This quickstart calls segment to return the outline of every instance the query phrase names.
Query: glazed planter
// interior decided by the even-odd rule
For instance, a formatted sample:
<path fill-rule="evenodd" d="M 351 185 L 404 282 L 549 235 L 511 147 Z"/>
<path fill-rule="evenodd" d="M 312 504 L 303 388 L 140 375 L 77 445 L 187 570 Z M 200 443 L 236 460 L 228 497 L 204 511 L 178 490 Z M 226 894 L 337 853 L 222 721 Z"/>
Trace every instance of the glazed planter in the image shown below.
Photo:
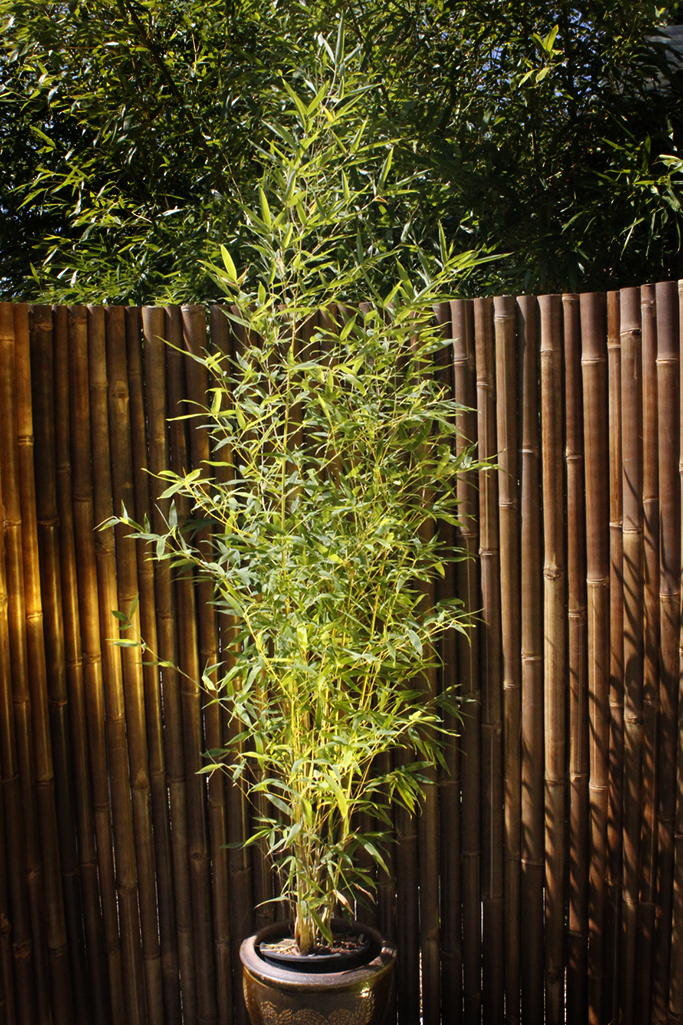
<path fill-rule="evenodd" d="M 345 924 L 345 929 L 362 934 L 371 940 L 367 963 L 340 971 L 320 971 L 313 958 L 313 969 L 294 970 L 268 963 L 259 952 L 260 942 L 275 942 L 288 932 L 291 927 L 286 923 L 276 923 L 243 940 L 240 952 L 243 969 L 243 982 L 245 1001 L 252 1025 L 386 1025 L 389 1008 L 393 1005 L 396 952 L 394 947 L 382 939 L 377 931 L 367 926 Z"/>

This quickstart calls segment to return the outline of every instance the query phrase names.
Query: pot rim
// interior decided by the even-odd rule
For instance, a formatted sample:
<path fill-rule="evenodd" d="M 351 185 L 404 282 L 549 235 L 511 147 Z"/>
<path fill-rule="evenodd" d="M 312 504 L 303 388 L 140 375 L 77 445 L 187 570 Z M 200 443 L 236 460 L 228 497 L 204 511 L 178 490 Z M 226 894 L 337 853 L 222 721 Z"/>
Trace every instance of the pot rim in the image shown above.
<path fill-rule="evenodd" d="M 350 923 L 344 920 L 333 920 L 354 931 L 362 932 L 369 937 L 372 945 L 379 952 L 372 960 L 360 966 L 335 972 L 309 972 L 288 968 L 279 968 L 265 961 L 258 952 L 259 942 L 273 940 L 292 924 L 288 922 L 274 923 L 263 928 L 243 941 L 240 950 L 240 958 L 245 970 L 254 977 L 266 983 L 275 983 L 279 988 L 294 991 L 302 989 L 344 989 L 354 987 L 391 970 L 396 959 L 396 949 L 375 928 L 356 922 Z"/>

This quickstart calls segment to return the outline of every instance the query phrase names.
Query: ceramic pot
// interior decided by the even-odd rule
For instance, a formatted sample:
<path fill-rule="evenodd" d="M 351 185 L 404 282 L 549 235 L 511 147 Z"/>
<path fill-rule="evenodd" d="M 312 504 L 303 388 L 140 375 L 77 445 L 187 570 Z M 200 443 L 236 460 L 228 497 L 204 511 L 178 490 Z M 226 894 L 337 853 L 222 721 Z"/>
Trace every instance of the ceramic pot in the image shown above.
<path fill-rule="evenodd" d="M 344 923 L 345 930 L 363 934 L 371 940 L 367 964 L 345 970 L 316 972 L 278 967 L 265 961 L 258 950 L 260 942 L 274 942 L 291 931 L 289 923 L 276 923 L 245 939 L 241 945 L 240 955 L 243 966 L 243 982 L 246 1005 L 252 1025 L 385 1025 L 389 1008 L 393 1005 L 396 952 L 394 947 L 382 939 L 377 931 L 365 925 Z"/>

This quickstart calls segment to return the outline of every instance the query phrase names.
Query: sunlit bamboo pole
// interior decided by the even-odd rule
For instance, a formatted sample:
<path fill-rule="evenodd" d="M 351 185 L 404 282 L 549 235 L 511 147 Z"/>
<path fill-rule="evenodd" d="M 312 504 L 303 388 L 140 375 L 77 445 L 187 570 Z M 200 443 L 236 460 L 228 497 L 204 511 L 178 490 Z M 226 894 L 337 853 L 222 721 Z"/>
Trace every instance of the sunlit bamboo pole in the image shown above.
<path fill-rule="evenodd" d="M 482 858 L 481 891 L 483 906 L 483 1008 L 485 1025 L 502 1024 L 504 1009 L 504 977 L 503 758 L 502 741 L 503 715 L 498 497 L 497 474 L 482 470 L 479 476 L 480 551 L 481 567 L 482 615 L 480 662 L 482 698 L 481 728 L 482 788 Z M 479 299 L 474 302 L 479 458 L 492 459 L 497 451 L 493 302 L 487 299 Z"/>
<path fill-rule="evenodd" d="M 674 855 L 674 819 L 676 803 L 676 753 L 679 663 L 681 539 L 680 535 L 681 505 L 679 474 L 680 444 L 680 359 L 678 289 L 674 281 L 656 285 L 657 324 L 658 465 L 659 475 L 660 551 L 659 601 L 660 605 L 660 673 L 657 764 L 658 782 L 657 831 L 658 850 L 652 1021 L 658 1025 L 663 1025 L 667 1020 L 669 985 L 669 970 L 672 936 L 672 910 Z"/>
<path fill-rule="evenodd" d="M 78 1025 L 89 1025 L 92 1015 L 89 979 L 87 975 L 84 938 L 83 909 L 74 802 L 74 785 L 71 763 L 67 677 L 64 648 L 57 497 L 54 403 L 53 316 L 50 306 L 35 306 L 30 308 L 30 336 L 31 382 L 36 479 L 35 502 L 40 568 L 41 601 L 43 617 L 46 673 L 55 782 L 56 812 L 64 896 L 65 927 L 67 935 L 74 1022 Z M 69 972 L 63 972 L 68 985 Z"/>
<path fill-rule="evenodd" d="M 643 504 L 642 399 L 642 345 L 639 288 L 628 288 L 621 291 L 622 433 L 623 503 L 624 671 L 624 757 L 622 938 L 620 957 L 620 1014 L 625 1025 L 635 1022 L 635 995 L 637 943 L 637 918 L 639 895 L 639 861 L 641 849 L 642 809 L 643 711 Z"/>
<path fill-rule="evenodd" d="M 36 1025 L 37 1017 L 31 926 L 30 896 L 27 883 L 27 859 L 25 819 L 20 776 L 20 765 L 15 722 L 10 655 L 10 628 L 8 620 L 9 598 L 5 568 L 6 551 L 4 530 L 0 534 L 0 768 L 2 772 L 3 807 L 6 836 L 12 836 L 11 854 L 7 860 L 8 908 L 11 917 L 13 974 L 16 986 L 16 1009 L 19 1019 L 29 1025 Z M 8 303 L 0 303 L 0 366 L 12 366 L 11 354 L 14 347 L 13 306 Z M 4 399 L 14 383 L 8 374 L 0 374 L 2 407 L 5 411 Z M 0 502 L 5 503 L 3 473 L 0 465 Z"/>
<path fill-rule="evenodd" d="M 636 1022 L 650 1019 L 652 995 L 652 981 L 657 861 L 656 806 L 658 782 L 656 776 L 657 723 L 659 700 L 659 644 L 660 638 L 659 605 L 660 576 L 659 561 L 658 399 L 657 388 L 657 330 L 655 285 L 643 285 L 641 289 L 642 352 L 643 480 L 643 640 L 644 652 L 643 675 L 643 753 L 641 787 L 642 812 L 637 950 L 636 1005 L 634 1015 Z"/>
<path fill-rule="evenodd" d="M 586 540 L 582 387 L 581 380 L 581 339 L 579 297 L 573 294 L 563 295 L 563 317 L 565 385 L 565 428 L 567 495 L 567 577 L 569 716 L 569 762 L 568 910 L 567 1017 L 568 1022 L 585 1022 L 587 1018 L 588 925 L 589 803 L 588 796 L 589 762 L 586 589 Z"/>
<path fill-rule="evenodd" d="M 463 714 L 459 743 L 461 784 L 461 866 L 463 991 L 464 991 L 464 1025 L 473 1025 L 481 1020 L 481 692 L 479 672 L 479 620 L 476 615 L 468 638 L 458 636 L 458 674 Z M 456 451 L 460 452 L 477 441 L 477 383 L 474 334 L 474 307 L 472 301 L 458 300 L 451 303 L 455 400 L 463 407 L 457 417 Z M 478 530 L 479 500 L 477 474 L 462 474 L 458 480 L 459 526 L 456 532 L 456 543 L 468 555 L 456 565 L 456 590 L 467 613 L 476 614 L 482 605 L 478 556 L 479 534 Z"/>
<path fill-rule="evenodd" d="M 107 770 L 94 554 L 84 543 L 90 536 L 92 516 L 89 476 L 82 457 L 81 436 L 89 443 L 87 404 L 79 406 L 78 415 L 70 402 L 70 394 L 80 394 L 81 387 L 87 389 L 87 360 L 76 355 L 87 351 L 87 314 L 84 308 L 54 308 L 54 364 L 55 436 L 60 558 L 61 598 L 74 786 L 78 827 L 80 872 L 83 892 L 86 945 L 94 1015 L 105 1024 L 124 1015 L 123 992 L 112 847 L 110 799 Z M 77 451 L 72 482 L 71 438 Z M 85 618 L 82 632 L 80 623 L 81 611 Z"/>
<path fill-rule="evenodd" d="M 606 878 L 607 900 L 605 910 L 605 1009 L 613 1018 L 618 1016 L 619 984 L 619 961 L 622 881 L 623 714 L 623 516 L 620 306 L 619 291 L 607 292 L 607 318 L 609 433 L 610 604 L 609 761 L 609 783 L 607 833 L 607 873 Z"/>
<path fill-rule="evenodd" d="M 563 313 L 561 295 L 539 297 L 541 320 L 541 405 L 543 525 L 544 530 L 544 701 L 545 781 L 545 1022 L 549 1025 L 559 1025 L 565 1021 L 565 958 L 566 744 L 567 668 L 566 645 L 566 562 L 564 524 L 563 391 Z"/>
<path fill-rule="evenodd" d="M 165 1025 L 180 1025 L 182 1014 L 181 1010 L 177 929 L 170 828 L 170 816 L 164 747 L 163 716 L 160 671 L 150 656 L 143 661 L 142 667 L 145 702 L 158 902 L 160 948 Z M 127 367 L 131 437 L 135 520 L 140 523 L 152 518 L 150 501 L 146 427 L 143 386 L 141 319 L 139 308 L 129 307 L 125 309 Z M 154 565 L 149 553 L 138 543 L 137 573 L 139 592 L 139 613 L 141 633 L 151 652 L 158 652 L 154 587 Z"/>
<path fill-rule="evenodd" d="M 606 841 L 608 781 L 609 703 L 609 495 L 606 483 L 609 479 L 606 310 L 605 295 L 600 293 L 583 293 L 580 298 L 584 417 L 586 501 L 589 717 L 590 723 L 590 775 L 591 857 L 589 881 L 589 1025 L 604 1025 L 603 1007 L 605 978 L 604 950 Z"/>
<path fill-rule="evenodd" d="M 517 383 L 517 315 L 515 297 L 507 296 L 494 299 L 495 321 L 498 498 L 500 531 L 501 613 L 503 672 L 505 786 L 505 991 L 506 1021 L 513 1025 L 520 1021 L 520 951 L 521 779 L 521 691 L 520 550 Z"/>
<path fill-rule="evenodd" d="M 164 738 L 171 816 L 171 837 L 176 914 L 184 1025 L 196 1025 L 197 1014 L 189 855 L 187 832 L 187 809 L 182 729 L 182 712 L 179 675 L 175 668 L 178 664 L 175 599 L 169 562 L 163 561 L 154 565 L 158 654 L 164 664 L 161 670 L 164 711 Z M 152 530 L 162 535 L 167 528 L 170 504 L 169 499 L 160 499 L 166 484 L 158 478 L 161 472 L 170 468 L 168 437 L 166 385 L 166 341 L 169 337 L 168 322 L 163 309 L 147 307 L 142 310 L 144 345 L 144 377 L 148 443 L 149 477 Z M 176 327 L 175 342 L 180 343 L 182 339 Z"/>
<path fill-rule="evenodd" d="M 543 891 L 545 847 L 544 838 L 544 782 L 543 617 L 542 552 L 540 541 L 542 535 L 540 473 L 539 392 L 539 340 L 538 305 L 535 297 L 523 296 L 518 299 L 518 317 L 520 373 L 521 451 L 521 616 L 522 692 L 522 761 L 521 900 L 524 911 L 524 935 L 525 949 L 521 967 L 523 1018 L 528 1025 L 541 1025 L 543 1018 Z"/>

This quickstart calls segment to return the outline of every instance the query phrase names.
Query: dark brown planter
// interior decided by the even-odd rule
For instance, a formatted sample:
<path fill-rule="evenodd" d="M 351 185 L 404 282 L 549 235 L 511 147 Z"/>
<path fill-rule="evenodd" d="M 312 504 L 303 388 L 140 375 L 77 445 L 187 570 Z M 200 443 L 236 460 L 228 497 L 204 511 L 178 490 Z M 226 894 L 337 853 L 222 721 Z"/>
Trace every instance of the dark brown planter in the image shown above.
<path fill-rule="evenodd" d="M 344 971 L 325 973 L 313 973 L 279 968 L 267 963 L 258 952 L 258 943 L 279 939 L 289 926 L 278 922 L 243 940 L 240 952 L 243 969 L 243 982 L 246 1005 L 252 1025 L 385 1025 L 389 1009 L 393 1004 L 396 949 L 369 926 L 354 925 L 354 929 L 370 937 L 375 955 L 367 964 Z"/>

